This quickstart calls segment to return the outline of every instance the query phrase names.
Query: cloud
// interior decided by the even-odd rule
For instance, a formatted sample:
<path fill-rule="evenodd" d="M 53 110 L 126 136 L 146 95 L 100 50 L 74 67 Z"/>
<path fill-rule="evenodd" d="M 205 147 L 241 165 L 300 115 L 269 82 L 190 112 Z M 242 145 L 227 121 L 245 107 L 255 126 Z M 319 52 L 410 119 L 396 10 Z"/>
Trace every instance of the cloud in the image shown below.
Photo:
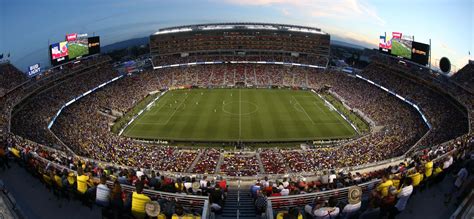
<path fill-rule="evenodd" d="M 299 15 L 308 16 L 315 18 L 327 18 L 341 20 L 346 20 L 351 22 L 364 21 L 372 22 L 380 26 L 384 26 L 387 22 L 378 15 L 376 8 L 368 3 L 366 0 L 226 0 L 227 3 L 246 6 L 272 6 L 278 8 L 285 15 L 289 15 L 288 9 L 293 9 L 298 12 Z"/>
<path fill-rule="evenodd" d="M 281 11 L 283 15 L 288 16 L 290 15 L 290 12 L 287 10 L 289 9 L 283 8 L 279 10 Z"/>

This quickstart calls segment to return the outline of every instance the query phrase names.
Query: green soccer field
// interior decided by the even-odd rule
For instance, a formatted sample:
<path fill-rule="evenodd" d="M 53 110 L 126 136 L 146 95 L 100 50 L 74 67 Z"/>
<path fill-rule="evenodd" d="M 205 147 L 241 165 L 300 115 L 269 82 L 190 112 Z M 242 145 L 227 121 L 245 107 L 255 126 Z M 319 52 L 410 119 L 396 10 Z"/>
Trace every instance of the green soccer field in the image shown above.
<path fill-rule="evenodd" d="M 125 136 L 137 138 L 184 141 L 234 141 L 251 142 L 298 141 L 324 139 L 350 138 L 356 134 L 352 128 L 337 112 L 330 110 L 318 96 L 308 91 L 302 91 L 271 89 L 193 89 L 191 90 L 179 90 L 169 91 L 156 101 L 154 105 L 133 122 L 124 132 Z"/>

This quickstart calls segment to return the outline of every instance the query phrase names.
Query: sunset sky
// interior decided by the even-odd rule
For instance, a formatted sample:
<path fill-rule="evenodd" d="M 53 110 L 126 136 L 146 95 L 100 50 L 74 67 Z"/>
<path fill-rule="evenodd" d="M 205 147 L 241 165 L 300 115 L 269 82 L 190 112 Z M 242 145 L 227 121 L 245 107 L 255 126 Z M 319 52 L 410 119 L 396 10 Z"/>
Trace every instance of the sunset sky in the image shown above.
<path fill-rule="evenodd" d="M 0 53 L 11 53 L 10 60 L 24 72 L 27 66 L 38 62 L 45 66 L 49 65 L 48 56 L 48 44 L 64 40 L 65 33 L 87 33 L 101 36 L 102 46 L 127 39 L 147 36 L 163 27 L 178 25 L 217 22 L 265 22 L 304 25 L 322 28 L 326 32 L 330 33 L 333 39 L 341 40 L 371 48 L 378 47 L 379 36 L 385 32 L 390 33 L 394 31 L 415 36 L 416 41 L 427 43 L 432 39 L 432 61 L 435 62 L 443 56 L 448 57 L 457 68 L 463 67 L 469 60 L 468 52 L 474 53 L 473 39 L 474 21 L 474 0 L 433 0 L 429 1 L 413 0 L 390 1 L 378 0 L 221 0 L 196 1 L 168 0 L 163 1 L 153 0 L 86 0 L 82 1 L 44 0 L 29 1 L 23 0 L 0 0 Z"/>

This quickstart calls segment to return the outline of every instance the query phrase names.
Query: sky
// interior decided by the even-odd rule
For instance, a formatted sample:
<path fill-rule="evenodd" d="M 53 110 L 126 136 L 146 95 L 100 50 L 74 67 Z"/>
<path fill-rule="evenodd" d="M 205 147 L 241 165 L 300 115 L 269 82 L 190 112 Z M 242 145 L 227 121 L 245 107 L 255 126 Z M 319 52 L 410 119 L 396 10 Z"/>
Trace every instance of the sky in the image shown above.
<path fill-rule="evenodd" d="M 385 33 L 398 32 L 414 36 L 416 41 L 432 44 L 432 63 L 436 63 L 442 57 L 448 57 L 455 68 L 460 69 L 468 62 L 469 58 L 474 59 L 474 0 L 399 0 L 395 1 L 379 0 L 208 0 L 204 1 L 192 0 L 78 0 L 74 1 L 60 0 L 0 0 L 0 53 L 10 54 L 10 61 L 24 72 L 30 64 L 39 63 L 43 66 L 49 66 L 48 44 L 64 40 L 66 33 L 86 33 L 100 36 L 102 46 L 133 38 L 149 36 L 160 28 L 179 25 L 218 22 L 264 22 L 303 25 L 317 27 L 330 34 L 332 39 L 341 40 L 370 48 L 378 48 L 379 36 Z"/>

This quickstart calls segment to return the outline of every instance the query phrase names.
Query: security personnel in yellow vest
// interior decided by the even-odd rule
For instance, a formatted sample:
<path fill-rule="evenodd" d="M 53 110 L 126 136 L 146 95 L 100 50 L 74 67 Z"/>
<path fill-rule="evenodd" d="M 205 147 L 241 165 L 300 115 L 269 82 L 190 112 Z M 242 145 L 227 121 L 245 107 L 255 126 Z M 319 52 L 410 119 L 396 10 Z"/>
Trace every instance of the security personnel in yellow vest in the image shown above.
<path fill-rule="evenodd" d="M 145 204 L 151 200 L 147 195 L 143 194 L 142 195 L 144 186 L 142 182 L 138 182 L 136 185 L 136 190 L 132 195 L 132 213 L 135 218 L 140 219 L 145 218 L 146 214 L 145 208 Z"/>

